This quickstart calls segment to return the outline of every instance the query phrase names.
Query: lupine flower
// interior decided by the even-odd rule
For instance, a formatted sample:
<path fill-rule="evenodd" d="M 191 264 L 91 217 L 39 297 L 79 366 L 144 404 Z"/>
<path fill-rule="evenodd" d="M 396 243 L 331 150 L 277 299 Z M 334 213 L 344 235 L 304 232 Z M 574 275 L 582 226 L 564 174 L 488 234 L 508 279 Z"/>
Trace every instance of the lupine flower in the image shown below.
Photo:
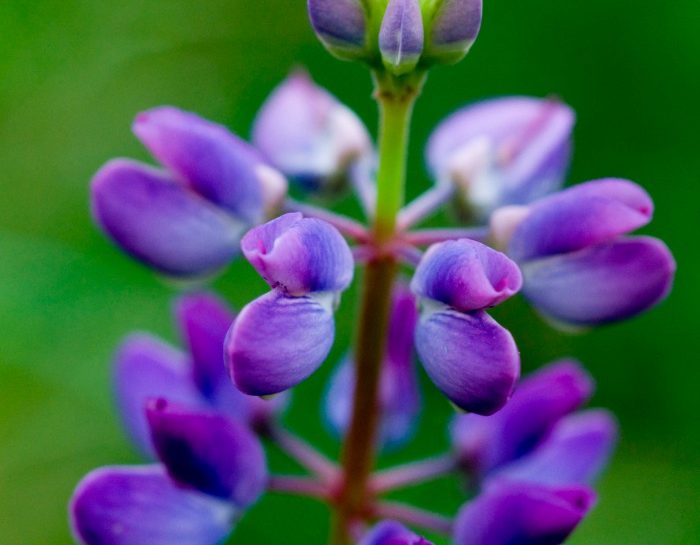
<path fill-rule="evenodd" d="M 367 54 L 366 48 L 367 14 L 366 14 L 363 0 L 308 0 L 308 10 L 311 23 L 319 39 L 331 53 L 340 58 L 351 60 L 361 58 Z"/>
<path fill-rule="evenodd" d="M 92 183 L 92 208 L 95 219 L 108 236 L 127 253 L 162 273 L 174 276 L 198 276 L 212 273 L 226 266 L 237 253 L 240 237 L 250 226 L 264 220 L 267 208 L 276 206 L 284 195 L 286 186 L 284 178 L 267 164 L 256 150 L 223 127 L 186 112 L 170 107 L 160 107 L 137 115 L 132 130 L 166 170 L 160 170 L 131 160 L 119 159 L 108 162 L 95 176 Z"/>
<path fill-rule="evenodd" d="M 411 285 L 412 289 L 422 300 L 423 310 L 416 332 L 416 348 L 429 376 L 441 391 L 460 408 L 479 414 L 491 414 L 500 409 L 510 397 L 519 374 L 520 361 L 517 348 L 510 333 L 489 316 L 484 310 L 506 300 L 519 290 L 522 280 L 517 266 L 504 255 L 475 241 L 463 239 L 434 245 L 426 253 L 417 268 Z"/>
<path fill-rule="evenodd" d="M 255 436 L 245 425 L 218 413 L 192 411 L 173 406 L 163 399 L 151 401 L 148 408 L 148 421 L 161 465 L 138 467 L 114 467 L 97 470 L 85 477 L 74 492 L 70 508 L 72 528 L 76 539 L 84 545 L 216 545 L 233 529 L 235 520 L 243 510 L 255 502 L 265 487 L 267 475 L 264 453 Z"/>
<path fill-rule="evenodd" d="M 304 71 L 297 71 L 284 81 L 269 97 L 258 114 L 253 131 L 253 142 L 270 163 L 303 188 L 312 191 L 331 193 L 343 189 L 347 184 L 351 169 L 355 166 L 372 160 L 373 152 L 371 140 L 365 127 L 355 114 L 324 89 L 316 85 Z"/>
<path fill-rule="evenodd" d="M 417 64 L 423 51 L 424 41 L 424 34 L 422 12 L 418 0 L 389 0 L 381 25 L 379 37 L 379 46 L 384 64 L 390 71 L 396 74 L 402 74 L 412 71 Z"/>
<path fill-rule="evenodd" d="M 436 2 L 424 2 L 425 17 L 429 21 L 425 57 L 427 62 L 453 63 L 458 61 L 466 55 L 477 38 L 481 26 L 482 16 L 482 0 L 444 0 Z"/>
<path fill-rule="evenodd" d="M 506 478 L 556 485 L 588 484 L 598 475 L 606 463 L 616 439 L 616 427 L 614 419 L 605 411 L 589 411 L 573 415 L 592 395 L 593 381 L 578 363 L 570 360 L 563 360 L 551 364 L 523 380 L 506 406 L 494 416 L 464 415 L 456 417 L 451 429 L 453 445 L 462 465 L 480 481 L 491 481 Z"/>
<path fill-rule="evenodd" d="M 117 353 L 114 368 L 116 396 L 120 415 L 131 438 L 143 453 L 151 458 L 155 456 L 145 412 L 146 403 L 149 398 L 164 398 L 171 402 L 181 404 L 192 409 L 213 410 L 228 415 L 257 429 L 265 428 L 276 413 L 284 408 L 286 401 L 284 396 L 269 400 L 244 395 L 231 385 L 225 371 L 223 355 L 223 345 L 226 333 L 235 316 L 221 300 L 209 294 L 193 294 L 181 297 L 176 306 L 176 318 L 190 353 L 185 354 L 149 334 L 133 334 L 124 341 Z"/>
<path fill-rule="evenodd" d="M 569 164 L 571 149 L 571 134 L 574 122 L 574 114 L 570 107 L 555 100 L 523 97 L 510 97 L 484 101 L 460 110 L 443 121 L 432 134 L 427 147 L 427 162 L 438 183 L 456 185 L 456 203 L 458 207 L 482 220 L 498 207 L 511 204 L 526 204 L 561 187 Z"/>
<path fill-rule="evenodd" d="M 317 219 L 305 218 L 299 213 L 289 213 L 252 230 L 241 240 L 244 255 L 270 286 L 273 290 L 245 306 L 229 330 L 225 345 L 226 359 L 231 378 L 242 392 L 258 396 L 274 394 L 291 388 L 311 375 L 327 357 L 334 339 L 333 310 L 340 293 L 350 284 L 353 274 L 353 260 L 349 247 L 338 231 L 327 223 Z"/>
<path fill-rule="evenodd" d="M 380 442 L 384 447 L 393 448 L 401 446 L 413 436 L 421 404 L 419 386 L 413 362 L 414 332 L 417 320 L 416 300 L 406 286 L 398 284 L 394 290 L 387 342 L 387 350 L 380 387 L 379 401 L 382 418 L 380 430 Z M 325 400 L 325 418 L 336 435 L 343 436 L 349 426 L 355 385 L 355 374 L 352 359 L 349 355 L 340 364 L 331 379 Z"/>
<path fill-rule="evenodd" d="M 510 239 L 506 241 L 507 252 L 522 268 L 524 279 L 524 295 L 545 315 L 558 322 L 582 326 L 595 325 L 632 317 L 655 305 L 669 293 L 675 270 L 675 262 L 666 245 L 657 238 L 624 236 L 650 222 L 654 206 L 647 193 L 639 186 L 626 180 L 604 179 L 582 184 L 542 199 L 522 210 L 515 223 L 505 229 L 498 224 L 503 220 L 498 212 L 491 221 L 495 231 L 512 232 Z"/>
<path fill-rule="evenodd" d="M 432 545 L 430 542 L 409 530 L 401 524 L 395 521 L 388 520 L 378 523 L 360 540 L 359 545 Z"/>

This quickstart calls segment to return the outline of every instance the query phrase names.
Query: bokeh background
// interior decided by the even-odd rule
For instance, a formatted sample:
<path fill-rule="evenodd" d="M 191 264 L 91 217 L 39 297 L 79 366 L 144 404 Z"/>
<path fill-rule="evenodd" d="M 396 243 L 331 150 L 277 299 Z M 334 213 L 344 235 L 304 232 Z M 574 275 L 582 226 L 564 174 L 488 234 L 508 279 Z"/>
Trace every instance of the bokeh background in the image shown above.
<path fill-rule="evenodd" d="M 88 181 L 99 166 L 112 156 L 148 157 L 129 131 L 134 113 L 165 102 L 196 111 L 247 136 L 256 110 L 269 91 L 296 65 L 305 65 L 315 78 L 358 112 L 374 132 L 376 118 L 369 79 L 363 68 L 333 60 L 316 41 L 308 25 L 303 0 L 125 0 L 118 2 L 87 0 L 5 0 L 0 3 L 0 542 L 4 545 L 62 545 L 72 543 L 66 523 L 66 502 L 76 481 L 94 466 L 140 461 L 124 437 L 112 406 L 109 362 L 114 345 L 131 329 L 149 330 L 176 341 L 169 310 L 174 289 L 119 253 L 94 228 L 88 215 Z M 600 385 L 593 403 L 616 411 L 624 434 L 615 460 L 601 483 L 601 504 L 570 542 L 575 545 L 688 545 L 700 543 L 700 322 L 699 181 L 700 13 L 696 0 L 641 2 L 634 0 L 554 1 L 487 0 L 482 34 L 466 62 L 434 71 L 417 109 L 412 142 L 409 191 L 412 196 L 430 185 L 423 165 L 422 146 L 439 119 L 459 106 L 479 98 L 508 94 L 558 95 L 577 109 L 576 152 L 570 179 L 573 183 L 611 174 L 636 180 L 652 193 L 658 208 L 650 231 L 666 240 L 680 262 L 675 291 L 666 303 L 643 317 L 577 337 L 553 332 L 519 300 L 503 306 L 498 315 L 513 331 L 522 349 L 526 370 L 566 354 L 583 359 Z M 241 523 L 231 543 L 323 543 L 327 530 L 327 509 L 311 501 L 277 496 L 264 499 Z M 338 447 L 319 423 L 319 401 L 331 364 L 298 389 L 287 421 L 294 429 L 333 455 Z M 385 464 L 431 454 L 446 445 L 444 425 L 451 409 L 425 382 L 426 411 L 417 440 L 407 450 L 381 460 Z M 238 308 L 265 288 L 249 266 L 239 261 L 215 284 Z M 400 496 L 449 514 L 461 500 L 457 482 L 447 479 Z M 338 360 L 348 342 L 355 309 L 354 292 L 349 292 L 339 313 L 339 339 L 330 361 Z M 283 471 L 294 470 L 273 452 L 272 465 Z"/>

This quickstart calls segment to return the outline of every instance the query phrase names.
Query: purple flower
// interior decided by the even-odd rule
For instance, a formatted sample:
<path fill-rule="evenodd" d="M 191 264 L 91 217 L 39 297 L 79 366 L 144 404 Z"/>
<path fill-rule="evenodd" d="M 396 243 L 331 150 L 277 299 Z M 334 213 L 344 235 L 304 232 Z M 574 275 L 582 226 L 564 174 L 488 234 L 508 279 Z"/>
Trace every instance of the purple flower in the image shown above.
<path fill-rule="evenodd" d="M 479 480 L 491 482 L 502 478 L 560 485 L 591 483 L 603 468 L 608 459 L 616 439 L 616 424 L 606 411 L 589 411 L 572 416 L 592 395 L 593 385 L 591 378 L 576 361 L 563 360 L 549 365 L 523 380 L 506 407 L 493 416 L 464 415 L 456 418 L 451 429 L 454 448 L 463 466 L 474 474 Z"/>
<path fill-rule="evenodd" d="M 482 14 L 482 0 L 443 0 L 439 2 L 432 2 L 435 12 L 430 14 L 431 22 L 429 29 L 425 56 L 427 61 L 446 63 L 456 62 L 466 55 L 477 38 L 481 26 Z"/>
<path fill-rule="evenodd" d="M 394 521 L 389 520 L 380 522 L 376 525 L 360 540 L 359 545 L 432 545 L 432 543 L 414 533 L 406 528 L 401 524 Z"/>
<path fill-rule="evenodd" d="M 193 410 L 206 409 L 219 411 L 258 429 L 266 427 L 275 414 L 284 408 L 286 401 L 283 396 L 269 401 L 244 395 L 232 386 L 226 375 L 223 356 L 224 338 L 235 316 L 218 298 L 207 294 L 193 294 L 181 297 L 176 307 L 176 317 L 189 350 L 188 356 L 149 334 L 133 334 L 123 342 L 115 358 L 114 373 L 116 396 L 120 414 L 130 436 L 142 452 L 151 457 L 155 455 L 150 436 L 145 411 L 147 401 L 152 398 L 164 398 L 171 402 L 181 404 Z"/>
<path fill-rule="evenodd" d="M 365 127 L 355 114 L 325 90 L 314 83 L 304 71 L 296 71 L 273 92 L 258 113 L 253 130 L 253 142 L 273 165 L 295 182 L 305 189 L 330 193 L 344 189 L 350 175 L 350 169 L 359 162 L 372 160 L 373 152 L 371 140 Z"/>
<path fill-rule="evenodd" d="M 286 181 L 278 172 L 268 166 L 256 150 L 223 127 L 172 107 L 162 107 L 138 114 L 132 130 L 166 170 L 161 170 L 133 161 L 122 159 L 110 161 L 94 177 L 91 190 L 93 216 L 105 233 L 127 253 L 162 273 L 174 276 L 197 276 L 211 273 L 227 265 L 237 252 L 240 237 L 248 227 L 264 219 L 267 207 L 273 206 L 285 193 Z"/>
<path fill-rule="evenodd" d="M 586 487 L 549 487 L 528 483 L 501 483 L 488 488 L 472 501 L 467 503 L 460 511 L 456 519 L 453 540 L 454 545 L 557 545 L 565 541 L 593 506 L 595 499 L 594 493 Z"/>
<path fill-rule="evenodd" d="M 308 0 L 308 10 L 312 26 L 321 41 L 331 53 L 342 59 L 356 59 L 365 55 L 366 16 L 364 2 L 360 0 Z"/>
<path fill-rule="evenodd" d="M 495 209 L 503 205 L 528 203 L 559 188 L 563 183 L 571 154 L 571 134 L 575 115 L 568 106 L 554 100 L 546 100 L 524 97 L 509 97 L 484 101 L 460 110 L 441 123 L 431 136 L 427 150 L 428 165 L 439 183 L 453 184 L 457 187 L 456 204 L 483 221 Z"/>
<path fill-rule="evenodd" d="M 491 414 L 499 410 L 509 399 L 519 374 L 520 361 L 517 348 L 510 333 L 488 315 L 484 310 L 504 301 L 520 289 L 521 276 L 517 266 L 504 255 L 475 241 L 463 239 L 434 245 L 426 253 L 417 268 L 411 286 L 413 291 L 423 300 L 423 311 L 416 332 L 416 348 L 430 378 L 447 397 L 460 408 L 479 414 Z"/>
<path fill-rule="evenodd" d="M 338 296 L 351 282 L 353 274 L 353 259 L 348 245 L 335 228 L 321 220 L 304 218 L 299 212 L 285 215 L 252 230 L 244 237 L 242 245 L 245 256 L 273 289 L 246 306 L 230 328 L 225 345 L 226 360 L 231 378 L 243 393 L 260 396 L 273 394 L 291 388 L 311 375 L 327 357 L 333 342 L 335 329 L 333 311 Z"/>
<path fill-rule="evenodd" d="M 418 0 L 389 0 L 382 22 L 379 37 L 379 46 L 383 61 L 386 67 L 395 74 L 403 74 L 409 72 L 415 68 L 423 51 L 424 39 L 423 19 L 421 9 Z"/>
<path fill-rule="evenodd" d="M 380 430 L 380 442 L 383 447 L 396 448 L 406 443 L 413 435 L 421 405 L 419 386 L 413 362 L 414 332 L 417 320 L 416 300 L 406 286 L 399 284 L 394 289 L 391 315 L 387 340 L 387 351 L 382 371 L 379 398 L 379 402 L 382 419 Z M 349 355 L 341 362 L 331 379 L 325 400 L 325 416 L 330 427 L 339 436 L 345 435 L 350 423 L 355 383 L 355 372 L 352 359 Z"/>
<path fill-rule="evenodd" d="M 586 326 L 616 321 L 634 316 L 653 306 L 665 298 L 670 289 L 675 271 L 674 259 L 664 243 L 655 238 L 623 236 L 649 223 L 653 212 L 653 203 L 645 191 L 633 182 L 616 179 L 604 179 L 579 185 L 537 201 L 522 212 L 517 222 L 506 229 L 500 226 L 500 212 L 494 215 L 492 222 L 495 231 L 512 231 L 506 252 L 520 264 L 524 278 L 524 294 L 543 314 L 558 322 Z"/>

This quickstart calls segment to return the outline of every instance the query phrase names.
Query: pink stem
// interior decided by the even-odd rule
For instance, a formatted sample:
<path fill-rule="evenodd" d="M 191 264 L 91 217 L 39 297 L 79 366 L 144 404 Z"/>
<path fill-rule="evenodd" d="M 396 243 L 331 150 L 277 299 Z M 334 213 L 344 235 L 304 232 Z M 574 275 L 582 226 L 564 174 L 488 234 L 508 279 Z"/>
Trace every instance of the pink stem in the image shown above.
<path fill-rule="evenodd" d="M 489 233 L 489 229 L 485 227 L 477 227 L 473 228 L 435 229 L 417 230 L 411 231 L 403 235 L 403 240 L 408 243 L 419 246 L 423 246 L 446 241 L 465 238 L 482 242 L 488 238 Z"/>
<path fill-rule="evenodd" d="M 285 211 L 290 212 L 300 212 L 305 216 L 319 219 L 327 222 L 337 228 L 340 232 L 357 241 L 364 241 L 368 240 L 368 231 L 366 227 L 360 223 L 346 216 L 342 215 L 304 203 L 299 202 L 288 198 L 285 204 Z"/>
<path fill-rule="evenodd" d="M 410 228 L 433 214 L 438 210 L 451 198 L 454 193 L 454 185 L 450 183 L 440 183 L 424 193 L 403 208 L 400 212 L 397 221 L 397 229 L 402 231 Z"/>
<path fill-rule="evenodd" d="M 285 452 L 292 458 L 297 461 L 300 465 L 326 482 L 331 482 L 336 480 L 339 474 L 339 468 L 324 455 L 307 443 L 294 435 L 280 428 L 274 428 L 270 434 L 271 439 Z"/>
<path fill-rule="evenodd" d="M 268 485 L 268 490 L 271 491 L 295 495 L 311 497 L 324 500 L 330 496 L 330 492 L 327 485 L 313 479 L 291 476 L 282 476 L 274 475 L 269 478 Z"/>
<path fill-rule="evenodd" d="M 443 476 L 450 473 L 456 469 L 457 465 L 453 456 L 448 454 L 434 458 L 407 464 L 376 473 L 375 474 L 372 481 L 372 487 L 375 492 L 379 494 L 400 488 L 420 483 Z"/>
<path fill-rule="evenodd" d="M 374 506 L 373 513 L 377 518 L 385 518 L 397 520 L 404 523 L 423 528 L 442 534 L 447 535 L 451 534 L 453 526 L 452 520 L 448 518 L 429 511 L 424 510 L 407 505 L 395 502 L 380 502 Z"/>

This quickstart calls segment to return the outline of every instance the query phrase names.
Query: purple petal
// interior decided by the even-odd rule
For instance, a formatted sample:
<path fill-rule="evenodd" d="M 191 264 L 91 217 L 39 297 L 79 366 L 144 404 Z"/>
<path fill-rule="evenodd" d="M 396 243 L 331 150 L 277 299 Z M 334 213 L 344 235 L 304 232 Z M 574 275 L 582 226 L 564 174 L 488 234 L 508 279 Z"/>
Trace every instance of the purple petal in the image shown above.
<path fill-rule="evenodd" d="M 510 402 L 499 412 L 492 416 L 464 415 L 456 418 L 451 429 L 453 442 L 462 462 L 482 476 L 493 469 L 529 453 L 562 417 L 576 410 L 588 400 L 592 393 L 593 385 L 591 378 L 578 363 L 570 360 L 563 360 L 549 365 L 524 379 L 518 386 Z"/>
<path fill-rule="evenodd" d="M 160 397 L 195 408 L 205 407 L 206 403 L 192 379 L 192 371 L 184 355 L 158 339 L 146 334 L 135 334 L 128 337 L 121 345 L 115 357 L 114 368 L 114 379 L 116 399 L 122 421 L 132 439 L 142 452 L 151 458 L 155 456 L 145 414 L 146 403 L 149 398 Z"/>
<path fill-rule="evenodd" d="M 330 297 L 289 297 L 276 290 L 260 297 L 244 307 L 229 331 L 225 348 L 226 359 L 230 375 L 238 389 L 247 394 L 261 396 L 275 394 L 291 388 L 309 377 L 326 358 L 332 346 L 335 331 Z"/>
<path fill-rule="evenodd" d="M 150 402 L 146 412 L 154 444 L 159 458 L 167 468 L 171 477 L 183 485 L 193 488 L 203 493 L 233 502 L 239 508 L 244 509 L 253 504 L 263 492 L 266 484 L 267 472 L 264 452 L 255 435 L 243 424 L 220 414 L 208 412 L 196 412 L 173 405 L 161 398 Z"/>
<path fill-rule="evenodd" d="M 263 217 L 263 199 L 259 167 L 264 166 L 262 158 L 254 148 L 234 135 L 223 126 L 206 120 L 194 114 L 171 107 L 165 106 L 140 113 L 134 122 L 133 131 L 155 158 L 205 198 L 220 205 L 245 222 L 257 224 Z"/>
<path fill-rule="evenodd" d="M 559 545 L 571 534 L 593 506 L 595 493 L 585 487 L 551 488 L 521 483 L 490 487 L 474 500 L 466 504 L 457 516 L 454 533 L 454 545 Z"/>
<path fill-rule="evenodd" d="M 180 298 L 176 305 L 175 311 L 181 334 L 188 348 L 192 359 L 194 379 L 202 392 L 208 397 L 212 396 L 226 376 L 223 355 L 223 348 L 226 334 L 235 317 L 233 313 L 223 300 L 211 294 L 196 293 L 186 295 Z"/>
<path fill-rule="evenodd" d="M 241 245 L 245 256 L 271 287 L 280 289 L 289 295 L 302 295 L 313 292 L 331 291 L 336 292 L 345 289 L 352 281 L 354 264 L 350 249 L 346 241 L 334 227 L 324 221 L 312 218 L 305 218 L 299 213 L 290 213 L 277 218 L 248 232 L 243 238 Z"/>
<path fill-rule="evenodd" d="M 484 312 L 479 311 L 467 315 L 447 308 L 422 315 L 416 333 L 416 347 L 427 373 L 439 389 L 456 405 L 466 411 L 487 415 L 496 412 L 504 406 L 510 397 L 519 374 L 520 362 L 518 350 L 510 333 Z"/>
<path fill-rule="evenodd" d="M 345 181 L 347 170 L 353 162 L 372 153 L 372 144 L 366 128 L 355 114 L 322 88 L 316 85 L 304 71 L 297 71 L 284 81 L 271 95 L 258 113 L 253 130 L 253 141 L 271 163 L 294 180 L 310 189 L 323 189 L 334 190 Z"/>
<path fill-rule="evenodd" d="M 577 325 L 594 325 L 616 321 L 632 317 L 654 306 L 666 297 L 672 285 L 676 267 L 674 259 L 666 245 L 658 239 L 647 237 L 635 237 L 598 245 L 573 253 L 532 261 L 522 266 L 525 280 L 523 293 L 541 312 L 559 322 Z"/>
<path fill-rule="evenodd" d="M 516 264 L 503 254 L 475 241 L 463 239 L 434 244 L 425 254 L 418 266 L 411 284 L 412 290 L 419 296 L 438 301 L 461 311 L 467 312 L 494 306 L 509 298 L 520 289 L 522 281 L 521 273 Z"/>
<path fill-rule="evenodd" d="M 312 26 L 319 38 L 330 51 L 342 58 L 354 58 L 364 52 L 366 25 L 366 17 L 362 0 L 308 0 L 308 10 Z"/>
<path fill-rule="evenodd" d="M 605 179 L 582 184 L 545 198 L 535 203 L 527 216 L 515 230 L 507 251 L 517 261 L 521 261 L 575 251 L 600 243 L 611 241 L 620 235 L 630 232 L 645 225 L 651 220 L 653 204 L 648 194 L 639 186 L 629 181 L 614 179 Z"/>
<path fill-rule="evenodd" d="M 246 424 L 252 429 L 259 433 L 265 433 L 274 422 L 277 417 L 287 409 L 290 399 L 288 393 L 279 394 L 269 398 L 262 398 L 245 394 L 236 388 L 227 377 L 219 386 L 213 397 L 214 408 L 219 412 Z"/>
<path fill-rule="evenodd" d="M 188 189 L 176 183 L 161 172 L 136 162 L 125 160 L 114 160 L 106 164 L 93 178 L 91 192 L 93 215 L 106 234 L 127 253 L 160 271 L 175 276 L 189 276 L 210 273 L 227 265 L 236 254 L 244 226 L 234 218 Z"/>
<path fill-rule="evenodd" d="M 617 436 L 617 425 L 614 418 L 609 412 L 601 410 L 592 410 L 566 417 L 557 423 L 548 436 L 528 455 L 495 472 L 489 479 L 504 479 L 533 482 L 551 485 L 590 484 L 595 480 L 606 465 L 612 453 Z"/>
<path fill-rule="evenodd" d="M 141 467 L 109 467 L 96 470 L 87 475 L 76 488 L 70 504 L 71 525 L 75 539 L 84 545 L 217 545 L 233 530 L 234 508 L 229 504 L 201 494 L 180 489 L 170 480 L 161 466 L 145 466 Z"/>
<path fill-rule="evenodd" d="M 377 523 L 369 532 L 367 532 L 360 541 L 358 545 L 431 545 L 433 544 L 409 530 L 401 524 L 394 521 L 388 520 Z"/>
<path fill-rule="evenodd" d="M 482 16 L 482 0 L 444 0 L 433 17 L 430 32 L 430 43 L 429 52 L 431 56 L 438 55 L 442 56 L 449 55 L 455 56 L 447 61 L 455 61 L 468 52 L 478 35 L 481 26 Z"/>
<path fill-rule="evenodd" d="M 508 97 L 485 101 L 463 108 L 446 119 L 433 133 L 428 144 L 427 158 L 430 168 L 439 180 L 451 179 L 456 176 L 472 178 L 471 172 L 462 172 L 463 168 L 458 159 L 461 154 L 481 140 L 493 153 L 492 173 L 488 178 L 489 187 L 480 188 L 475 179 L 473 191 L 487 192 L 488 198 L 480 197 L 486 213 L 501 205 L 514 204 L 525 204 L 558 188 L 563 182 L 569 161 L 574 113 L 567 105 L 552 100 L 523 97 Z"/>
<path fill-rule="evenodd" d="M 382 22 L 379 37 L 379 47 L 385 64 L 396 73 L 404 73 L 413 69 L 417 63 L 423 50 L 424 40 L 423 20 L 420 6 L 417 0 L 389 0 Z"/>

